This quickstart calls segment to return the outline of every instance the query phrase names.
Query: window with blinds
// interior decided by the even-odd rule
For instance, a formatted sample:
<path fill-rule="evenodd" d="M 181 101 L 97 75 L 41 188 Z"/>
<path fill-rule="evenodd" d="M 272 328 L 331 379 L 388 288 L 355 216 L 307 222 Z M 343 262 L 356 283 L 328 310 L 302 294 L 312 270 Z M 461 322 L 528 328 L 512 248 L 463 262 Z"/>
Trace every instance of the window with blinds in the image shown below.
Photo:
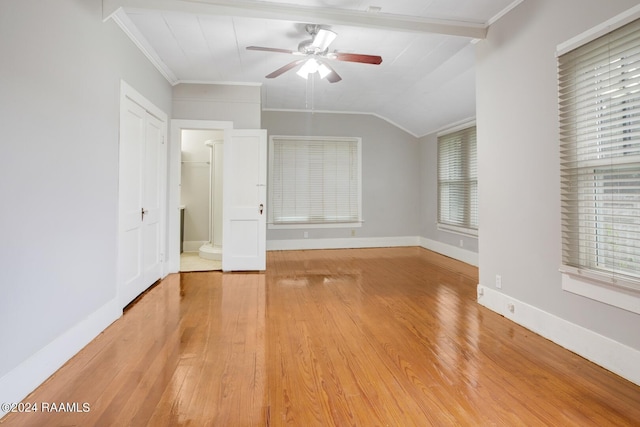
<path fill-rule="evenodd" d="M 616 285 L 640 290 L 640 19 L 559 56 L 559 110 L 560 132 L 563 259 L 563 271 Z"/>
<path fill-rule="evenodd" d="M 468 234 L 477 235 L 478 223 L 478 192 L 476 126 L 471 126 L 464 129 L 443 134 L 438 136 L 438 225 L 443 228 Z"/>
<path fill-rule="evenodd" d="M 359 226 L 361 221 L 361 138 L 353 138 L 270 136 L 269 189 L 270 194 L 269 215 L 269 222 L 272 229 L 281 226 Z"/>

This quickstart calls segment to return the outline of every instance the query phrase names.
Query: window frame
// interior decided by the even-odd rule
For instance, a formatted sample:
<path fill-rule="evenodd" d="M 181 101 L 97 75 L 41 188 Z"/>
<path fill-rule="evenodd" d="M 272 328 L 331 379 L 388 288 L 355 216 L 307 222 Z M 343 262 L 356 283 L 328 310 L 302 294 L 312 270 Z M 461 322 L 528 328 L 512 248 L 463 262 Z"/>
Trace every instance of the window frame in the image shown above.
<path fill-rule="evenodd" d="M 436 178 L 437 184 L 437 229 L 466 236 L 477 237 L 478 235 L 479 221 L 477 217 L 478 213 L 478 185 L 477 162 L 477 136 L 476 121 L 472 120 L 451 128 L 449 128 L 437 134 L 437 174 Z M 461 161 L 463 178 L 456 180 L 441 180 L 441 160 L 441 145 L 445 142 L 447 138 L 453 135 L 462 133 L 472 128 L 476 151 L 474 156 L 469 155 L 470 145 L 470 141 L 464 140 L 464 148 L 465 154 L 461 156 Z M 463 181 L 464 189 L 467 193 L 462 209 L 464 212 L 464 221 L 458 223 L 451 221 L 443 221 L 441 216 L 443 199 L 442 182 Z M 472 212 L 474 203 L 472 193 L 472 189 L 475 185 L 475 191 L 476 221 L 475 228 L 472 220 L 473 216 Z M 475 159 L 476 165 L 471 165 L 471 159 Z M 475 178 L 473 175 L 472 170 L 475 170 Z"/>
<path fill-rule="evenodd" d="M 569 177 L 564 164 L 561 166 L 563 223 L 563 257 L 560 268 L 563 290 L 633 312 L 640 313 L 640 267 L 629 276 L 614 265 L 615 261 L 603 262 L 612 249 L 601 249 L 605 245 L 611 245 L 610 240 L 619 241 L 620 237 L 598 239 L 598 231 L 611 224 L 612 220 L 601 220 L 604 211 L 606 216 L 616 215 L 614 206 L 618 203 L 637 203 L 637 200 L 626 201 L 622 198 L 613 197 L 608 201 L 598 199 L 608 193 L 625 194 L 616 188 L 612 178 L 627 174 L 626 180 L 632 179 L 633 173 L 628 171 L 639 164 L 637 160 L 626 158 L 624 153 L 619 157 L 609 156 L 604 159 L 574 160 L 577 165 L 572 173 L 579 174 L 581 178 L 591 176 L 595 179 L 591 190 L 593 202 L 589 208 L 593 211 L 590 220 L 586 209 L 580 206 L 574 215 L 582 215 L 572 219 L 578 223 L 578 237 L 568 237 L 564 222 L 573 220 L 567 215 L 567 200 L 564 192 L 569 188 L 574 192 L 568 193 L 578 196 L 581 189 L 588 199 L 589 186 L 583 184 L 579 188 L 567 187 L 565 180 L 575 179 Z M 640 18 L 640 5 L 613 18 L 558 46 L 556 54 L 560 71 L 561 57 L 581 47 L 600 42 L 602 38 Z M 567 126 L 560 115 L 559 140 L 564 163 L 568 154 L 562 151 L 568 145 L 563 139 L 562 125 Z M 594 114 L 591 123 L 596 130 L 606 122 L 601 115 Z M 562 97 L 561 79 L 559 71 L 558 84 L 558 101 L 561 107 Z M 615 129 L 619 132 L 625 133 L 628 123 L 617 123 Z M 579 248 L 587 246 L 586 252 L 582 253 Z M 568 249 L 574 253 L 569 261 Z M 612 65 L 616 57 L 608 59 Z M 592 236 L 592 243 L 585 240 Z M 597 231 L 587 232 L 589 228 Z M 639 139 L 635 138 L 634 143 L 638 143 Z M 621 237 L 628 240 L 632 237 Z M 559 114 L 563 113 L 560 106 Z M 580 243 L 581 239 L 587 243 Z M 599 174 L 601 179 L 596 179 Z"/>
<path fill-rule="evenodd" d="M 267 225 L 268 229 L 307 229 L 330 228 L 357 228 L 361 227 L 363 222 L 362 215 L 362 138 L 358 137 L 339 137 L 333 136 L 329 137 L 321 136 L 289 135 L 270 135 L 268 148 L 269 150 L 268 156 L 269 160 L 268 165 L 268 200 Z M 357 213 L 358 219 L 355 221 L 337 221 L 315 222 L 282 222 L 274 223 L 273 219 L 274 217 L 274 155 L 275 151 L 274 146 L 276 140 L 293 141 L 318 142 L 338 142 L 342 141 L 350 143 L 356 143 L 357 191 Z"/>

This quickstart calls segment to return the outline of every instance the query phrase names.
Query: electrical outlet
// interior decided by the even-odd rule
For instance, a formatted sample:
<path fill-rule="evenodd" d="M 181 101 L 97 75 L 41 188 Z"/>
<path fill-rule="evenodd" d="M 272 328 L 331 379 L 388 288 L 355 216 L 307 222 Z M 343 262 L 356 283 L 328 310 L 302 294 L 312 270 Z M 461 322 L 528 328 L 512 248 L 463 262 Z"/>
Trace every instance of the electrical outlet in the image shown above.
<path fill-rule="evenodd" d="M 306 231 L 303 232 L 303 237 L 306 238 L 310 237 L 309 236 L 309 233 Z"/>
<path fill-rule="evenodd" d="M 464 242 L 463 239 L 460 239 L 459 244 L 460 247 L 463 247 L 464 246 Z"/>
<path fill-rule="evenodd" d="M 500 275 L 496 275 L 495 280 L 495 284 L 496 288 L 501 289 L 502 287 L 502 279 Z"/>
<path fill-rule="evenodd" d="M 515 311 L 515 305 L 511 302 L 507 304 L 508 311 L 511 313 L 514 313 Z"/>
<path fill-rule="evenodd" d="M 355 237 L 356 235 L 356 231 L 357 230 L 353 229 L 351 231 L 351 237 Z"/>

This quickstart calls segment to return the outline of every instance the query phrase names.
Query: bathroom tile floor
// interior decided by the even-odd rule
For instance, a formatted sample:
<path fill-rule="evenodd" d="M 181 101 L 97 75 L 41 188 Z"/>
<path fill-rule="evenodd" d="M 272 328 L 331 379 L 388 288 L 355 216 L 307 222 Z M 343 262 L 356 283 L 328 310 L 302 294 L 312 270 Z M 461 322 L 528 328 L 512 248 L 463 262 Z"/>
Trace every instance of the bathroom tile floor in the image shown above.
<path fill-rule="evenodd" d="M 181 254 L 180 261 L 180 272 L 207 271 L 213 271 L 222 270 L 221 261 L 217 260 L 209 260 L 199 257 L 198 252 L 185 252 Z"/>

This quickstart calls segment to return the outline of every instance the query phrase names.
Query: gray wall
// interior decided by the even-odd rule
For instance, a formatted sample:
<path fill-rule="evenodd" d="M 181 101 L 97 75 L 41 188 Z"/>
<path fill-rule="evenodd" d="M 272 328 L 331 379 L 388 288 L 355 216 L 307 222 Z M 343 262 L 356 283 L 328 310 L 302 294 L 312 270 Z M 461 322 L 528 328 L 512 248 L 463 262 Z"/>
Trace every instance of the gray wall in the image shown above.
<path fill-rule="evenodd" d="M 636 326 L 640 323 L 638 315 L 562 291 L 560 273 L 561 247 L 560 188 L 557 110 L 557 68 L 555 54 L 557 45 L 637 4 L 637 0 L 539 0 L 524 2 L 490 28 L 487 39 L 477 44 L 477 106 L 480 236 L 479 245 L 481 285 L 493 288 L 496 274 L 502 275 L 502 293 L 636 349 L 640 349 L 640 335 Z"/>
<path fill-rule="evenodd" d="M 269 135 L 349 136 L 362 137 L 362 204 L 364 225 L 356 230 L 356 237 L 392 237 L 417 236 L 419 228 L 419 178 L 418 142 L 416 138 L 383 120 L 371 115 L 266 111 L 262 113 L 262 127 L 268 130 Z M 307 229 L 310 239 L 335 238 L 347 238 L 351 236 L 351 228 L 325 229 Z M 272 230 L 267 230 L 267 240 L 299 239 L 303 238 L 303 230 Z"/>
<path fill-rule="evenodd" d="M 261 88 L 257 85 L 232 85 L 210 84 L 178 84 L 173 89 L 173 119 L 232 121 L 235 129 L 259 129 L 261 117 Z"/>
<path fill-rule="evenodd" d="M 420 199 L 420 216 L 421 220 L 420 235 L 422 237 L 473 252 L 478 253 L 478 239 L 474 237 L 437 229 L 437 222 L 438 199 L 437 188 L 437 134 L 430 134 L 419 139 L 420 179 L 421 184 Z"/>
<path fill-rule="evenodd" d="M 57 1 L 5 0 L 0 3 L 0 195 L 3 204 L 0 223 L 0 324 L 4 326 L 0 332 L 0 378 L 58 337 L 68 331 L 116 297 L 116 271 L 118 200 L 118 147 L 120 78 L 124 80 L 170 115 L 171 111 L 171 87 L 113 22 L 102 22 L 101 0 L 63 0 Z"/>

